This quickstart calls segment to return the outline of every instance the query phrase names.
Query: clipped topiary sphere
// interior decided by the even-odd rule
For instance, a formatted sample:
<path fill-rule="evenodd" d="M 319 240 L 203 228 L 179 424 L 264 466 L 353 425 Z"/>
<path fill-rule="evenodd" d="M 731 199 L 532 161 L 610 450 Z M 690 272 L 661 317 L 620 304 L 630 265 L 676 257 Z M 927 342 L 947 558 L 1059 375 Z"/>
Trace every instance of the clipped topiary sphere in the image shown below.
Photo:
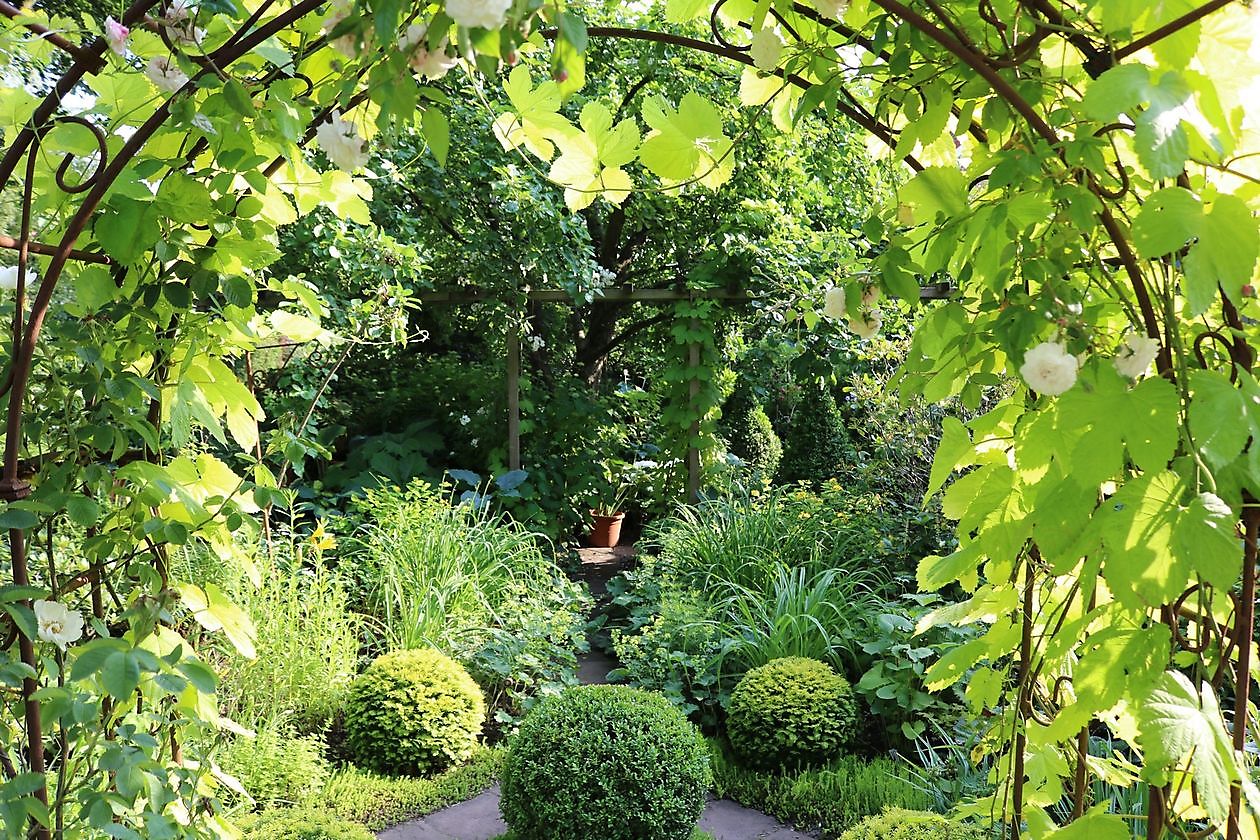
<path fill-rule="evenodd" d="M 809 658 L 790 657 L 775 660 L 748 672 L 732 692 L 728 707 L 728 734 L 733 750 L 749 766 L 765 769 L 819 765 L 835 757 L 853 740 L 857 722 L 857 709 L 850 684 L 825 663 Z"/>
<path fill-rule="evenodd" d="M 900 809 L 890 809 L 879 815 L 869 817 L 842 833 L 840 840 L 984 840 L 989 834 L 978 826 L 949 819 L 938 814 Z"/>
<path fill-rule="evenodd" d="M 707 747 L 698 730 L 662 696 L 623 686 L 598 685 L 573 688 L 545 700 L 529 713 L 509 748 L 502 775 L 501 811 L 517 840 L 688 840 L 704 808 L 711 780 Z"/>
<path fill-rule="evenodd" d="M 461 665 L 434 649 L 394 651 L 378 658 L 355 680 L 350 689 L 345 712 L 345 746 L 355 764 L 380 773 L 421 775 L 443 770 L 472 756 L 486 717 L 486 708 L 480 689 Z"/>
<path fill-rule="evenodd" d="M 362 825 L 343 819 L 329 812 L 311 808 L 278 808 L 264 811 L 241 820 L 240 827 L 246 840 L 374 840 L 373 834 Z"/>

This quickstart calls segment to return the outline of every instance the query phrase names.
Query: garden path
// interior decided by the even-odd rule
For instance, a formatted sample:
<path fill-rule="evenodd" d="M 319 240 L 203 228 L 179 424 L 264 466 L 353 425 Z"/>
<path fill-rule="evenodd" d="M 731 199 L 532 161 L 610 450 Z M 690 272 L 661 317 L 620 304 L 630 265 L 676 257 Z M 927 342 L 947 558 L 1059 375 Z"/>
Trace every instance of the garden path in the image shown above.
<path fill-rule="evenodd" d="M 377 834 L 378 840 L 492 840 L 508 830 L 499 812 L 499 786 L 495 785 L 474 798 L 438 811 L 423 818 L 396 826 Z M 760 812 L 727 800 L 710 800 L 698 825 L 719 840 L 811 840 L 812 835 L 801 833 Z M 633 564 L 634 549 L 628 545 L 610 549 L 583 548 L 579 550 L 582 562 L 577 577 L 587 583 L 597 601 L 605 594 L 607 581 Z M 583 684 L 606 683 L 608 671 L 616 667 L 616 662 L 600 651 L 593 650 L 579 659 L 579 678 Z"/>

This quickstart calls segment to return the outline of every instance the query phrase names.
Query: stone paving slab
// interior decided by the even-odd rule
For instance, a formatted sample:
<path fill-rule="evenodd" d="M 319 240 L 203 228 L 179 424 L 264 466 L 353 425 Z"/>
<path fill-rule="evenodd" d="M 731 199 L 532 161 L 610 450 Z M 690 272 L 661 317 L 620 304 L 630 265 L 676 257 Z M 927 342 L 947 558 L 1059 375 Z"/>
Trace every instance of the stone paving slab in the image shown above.
<path fill-rule="evenodd" d="M 499 789 L 496 785 L 471 800 L 446 808 L 419 820 L 397 826 L 377 834 L 378 840 L 491 840 L 507 830 L 499 812 Z M 719 840 L 813 840 L 810 835 L 793 830 L 771 817 L 728 800 L 714 800 L 709 803 L 698 825 Z"/>

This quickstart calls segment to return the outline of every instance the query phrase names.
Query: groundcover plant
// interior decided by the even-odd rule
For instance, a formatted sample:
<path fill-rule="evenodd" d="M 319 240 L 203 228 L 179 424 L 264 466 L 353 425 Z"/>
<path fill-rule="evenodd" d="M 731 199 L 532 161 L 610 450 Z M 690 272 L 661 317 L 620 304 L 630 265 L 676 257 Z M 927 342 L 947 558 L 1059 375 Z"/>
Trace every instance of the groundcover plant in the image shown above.
<path fill-rule="evenodd" d="M 814 110 L 856 122 L 909 168 L 895 201 L 873 208 L 862 234 L 879 245 L 865 264 L 841 268 L 827 311 L 861 337 L 881 328 L 881 294 L 917 305 L 922 281 L 948 279 L 958 294 L 922 314 L 898 384 L 904 393 L 977 405 L 984 389 L 1007 378 L 1020 382 L 1012 396 L 970 423 L 948 422 L 931 480 L 935 490 L 952 477 L 943 508 L 958 524 L 959 550 L 919 567 L 923 590 L 958 584 L 972 597 L 922 621 L 981 625 L 983 633 L 944 656 L 928 676 L 940 688 L 968 673 L 971 711 L 994 722 L 981 749 L 994 757 L 996 794 L 975 807 L 1032 838 L 1201 833 L 1256 838 L 1260 797 L 1249 756 L 1260 463 L 1260 388 L 1254 378 L 1259 182 L 1254 111 L 1260 17 L 1244 2 L 999 0 L 666 1 L 661 31 L 584 25 L 581 5 L 532 1 L 137 0 L 98 24 L 1 6 L 3 193 L 16 263 L 0 273 L 12 326 L 3 382 L 7 405 L 0 516 L 13 574 L 0 593 L 5 625 L 0 806 L 8 836 L 232 837 L 216 807 L 217 769 L 183 748 L 233 724 L 217 714 L 214 675 L 176 630 L 177 610 L 252 655 L 252 627 L 220 589 L 172 579 L 170 552 L 193 541 L 247 565 L 234 535 L 257 527 L 257 512 L 281 500 L 256 428 L 262 411 L 232 362 L 265 340 L 337 341 L 321 327 L 319 289 L 269 276 L 278 228 L 319 206 L 367 225 L 368 149 L 406 122 L 419 124 L 439 162 L 451 144 L 440 79 L 457 66 L 505 89 L 512 106 L 487 129 L 551 177 L 572 209 L 646 190 L 703 190 L 729 179 L 746 125 L 728 125 L 701 95 L 645 102 L 641 118 L 620 116 L 617 102 L 581 101 L 590 38 L 637 38 L 720 55 L 746 66 L 740 87 L 749 120 L 772 119 L 783 131 Z M 1093 778 L 1152 786 L 1146 819 L 1129 822 L 1089 802 Z M 1090 728 L 1102 726 L 1129 745 L 1125 758 L 1085 759 Z M 242 450 L 235 463 L 186 446 L 196 433 Z"/>

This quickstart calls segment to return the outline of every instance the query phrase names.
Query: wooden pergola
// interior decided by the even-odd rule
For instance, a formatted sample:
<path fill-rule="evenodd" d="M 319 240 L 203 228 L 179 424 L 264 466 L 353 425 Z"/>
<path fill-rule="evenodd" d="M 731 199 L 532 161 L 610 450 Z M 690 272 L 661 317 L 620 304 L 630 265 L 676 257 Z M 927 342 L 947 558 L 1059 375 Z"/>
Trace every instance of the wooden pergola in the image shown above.
<path fill-rule="evenodd" d="M 582 302 L 663 303 L 703 300 L 717 300 L 728 304 L 752 302 L 756 297 L 741 289 L 708 289 L 616 287 L 602 290 L 590 301 Z M 508 467 L 512 470 L 521 469 L 520 422 L 521 337 L 517 329 L 508 333 L 506 344 L 506 375 Z M 457 289 L 419 294 L 420 303 L 435 305 L 457 305 L 500 300 L 500 293 L 476 288 Z M 702 475 L 699 449 L 692 443 L 687 450 L 685 461 L 687 470 L 687 497 L 690 504 L 698 501 Z M 577 305 L 571 293 L 562 289 L 539 289 L 521 293 L 529 301 Z M 952 290 L 948 283 L 932 283 L 920 287 L 920 300 L 936 300 L 948 298 Z M 688 348 L 688 368 L 694 371 L 700 367 L 701 344 L 693 341 Z M 694 401 L 699 392 L 700 379 L 693 375 L 690 379 L 689 399 Z M 692 442 L 699 436 L 699 422 L 694 420 L 689 437 Z M 698 327 L 699 323 L 693 320 L 693 327 Z"/>

